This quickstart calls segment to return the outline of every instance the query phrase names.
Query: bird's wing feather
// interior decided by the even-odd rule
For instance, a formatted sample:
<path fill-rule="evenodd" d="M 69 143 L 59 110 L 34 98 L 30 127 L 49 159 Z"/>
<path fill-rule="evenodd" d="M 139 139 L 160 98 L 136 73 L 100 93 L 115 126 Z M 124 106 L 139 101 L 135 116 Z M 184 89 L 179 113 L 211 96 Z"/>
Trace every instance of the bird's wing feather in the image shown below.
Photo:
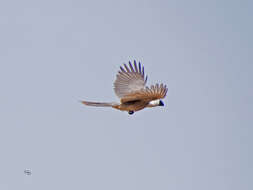
<path fill-rule="evenodd" d="M 147 87 L 144 89 L 139 90 L 125 96 L 121 98 L 121 103 L 127 103 L 125 102 L 140 100 L 149 102 L 150 101 L 158 99 L 161 99 L 165 97 L 168 90 L 166 86 L 167 85 L 159 84 L 161 85 L 157 84 L 156 85 L 152 85 L 149 89 L 149 87 Z"/>
<path fill-rule="evenodd" d="M 135 91 L 140 91 L 138 90 L 144 89 L 147 80 L 147 76 L 145 77 L 144 71 L 144 67 L 142 67 L 140 63 L 137 65 L 136 61 L 134 61 L 134 65 L 131 64 L 131 62 L 129 62 L 129 68 L 125 63 L 124 66 L 126 68 L 120 67 L 120 70 L 117 75 L 114 84 L 114 90 L 116 95 L 120 98 L 121 98 Z"/>

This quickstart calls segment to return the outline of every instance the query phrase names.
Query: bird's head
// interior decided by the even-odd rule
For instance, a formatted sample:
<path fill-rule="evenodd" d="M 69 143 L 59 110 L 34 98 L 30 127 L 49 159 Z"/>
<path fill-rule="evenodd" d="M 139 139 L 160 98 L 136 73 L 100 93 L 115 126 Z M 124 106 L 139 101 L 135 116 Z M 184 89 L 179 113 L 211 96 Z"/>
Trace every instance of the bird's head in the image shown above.
<path fill-rule="evenodd" d="M 159 106 L 164 106 L 164 104 L 162 100 L 159 100 Z"/>

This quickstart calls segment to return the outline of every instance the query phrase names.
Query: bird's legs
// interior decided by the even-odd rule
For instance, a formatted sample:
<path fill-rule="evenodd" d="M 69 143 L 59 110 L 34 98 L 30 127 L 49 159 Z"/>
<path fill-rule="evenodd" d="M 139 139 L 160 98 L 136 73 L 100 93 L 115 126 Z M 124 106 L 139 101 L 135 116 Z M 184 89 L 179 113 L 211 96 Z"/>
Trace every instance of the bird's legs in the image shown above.
<path fill-rule="evenodd" d="M 128 111 L 128 112 L 131 116 L 134 112 L 135 111 Z"/>

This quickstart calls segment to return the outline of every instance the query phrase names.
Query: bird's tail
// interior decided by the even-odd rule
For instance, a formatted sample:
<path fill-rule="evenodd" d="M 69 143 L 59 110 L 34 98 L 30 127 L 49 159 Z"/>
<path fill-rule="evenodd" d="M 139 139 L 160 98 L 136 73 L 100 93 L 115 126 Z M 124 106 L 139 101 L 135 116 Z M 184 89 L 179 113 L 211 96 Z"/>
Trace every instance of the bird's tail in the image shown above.
<path fill-rule="evenodd" d="M 93 102 L 85 101 L 81 101 L 81 103 L 83 103 L 85 105 L 89 106 L 104 107 L 112 107 L 118 104 L 116 103 L 112 103 L 98 102 Z"/>

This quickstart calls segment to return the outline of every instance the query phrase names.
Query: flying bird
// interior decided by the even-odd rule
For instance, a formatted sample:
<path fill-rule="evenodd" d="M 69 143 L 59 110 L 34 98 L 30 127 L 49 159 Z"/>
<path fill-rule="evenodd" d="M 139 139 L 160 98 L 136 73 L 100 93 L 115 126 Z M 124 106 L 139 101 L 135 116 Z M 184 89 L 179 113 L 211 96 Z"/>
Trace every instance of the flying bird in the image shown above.
<path fill-rule="evenodd" d="M 125 65 L 120 67 L 120 70 L 117 75 L 114 84 L 114 89 L 115 93 L 120 99 L 120 103 L 113 103 L 98 102 L 80 101 L 84 104 L 88 106 L 105 107 L 111 107 L 122 111 L 126 111 L 130 114 L 148 107 L 164 106 L 164 102 L 160 99 L 164 99 L 168 90 L 165 84 L 159 84 L 149 86 L 151 87 L 146 87 L 147 77 L 146 75 L 145 77 L 144 68 L 139 61 L 138 65 L 135 60 L 133 65 L 130 61 L 129 66 Z"/>

